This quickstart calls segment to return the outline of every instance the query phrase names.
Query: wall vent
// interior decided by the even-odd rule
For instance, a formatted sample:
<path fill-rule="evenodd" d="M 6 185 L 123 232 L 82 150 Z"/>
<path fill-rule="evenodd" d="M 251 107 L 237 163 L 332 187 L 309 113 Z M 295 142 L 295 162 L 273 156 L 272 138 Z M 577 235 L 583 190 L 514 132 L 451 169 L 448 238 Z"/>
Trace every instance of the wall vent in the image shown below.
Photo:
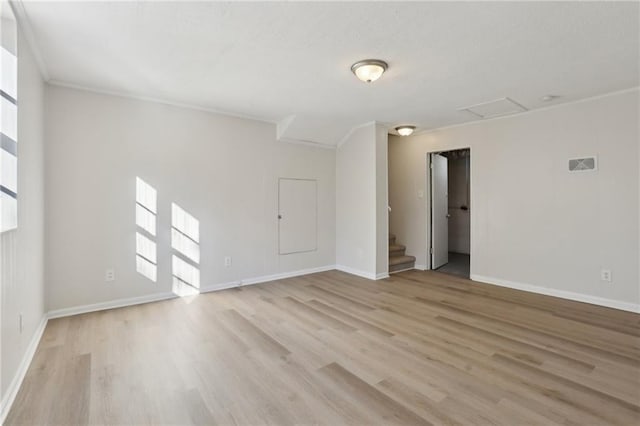
<path fill-rule="evenodd" d="M 569 159 L 568 163 L 569 171 L 572 172 L 595 171 L 597 170 L 597 157 L 593 156 L 591 157 L 577 158 Z"/>

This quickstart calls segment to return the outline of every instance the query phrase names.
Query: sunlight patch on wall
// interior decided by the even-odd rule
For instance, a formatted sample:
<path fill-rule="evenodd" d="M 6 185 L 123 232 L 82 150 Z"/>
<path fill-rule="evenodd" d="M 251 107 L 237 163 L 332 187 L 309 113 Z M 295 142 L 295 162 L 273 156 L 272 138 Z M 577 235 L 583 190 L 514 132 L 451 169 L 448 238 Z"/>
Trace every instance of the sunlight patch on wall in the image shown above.
<path fill-rule="evenodd" d="M 198 264 L 200 260 L 200 251 L 199 244 L 182 233 L 173 227 L 172 229 L 171 239 L 172 243 L 172 247 L 181 254 L 188 258 L 190 260 Z"/>
<path fill-rule="evenodd" d="M 172 257 L 173 291 L 176 295 L 180 296 L 191 295 L 199 293 L 200 283 L 200 271 L 198 267 L 200 261 L 199 232 L 199 221 L 175 203 L 172 203 L 171 238 L 172 249 L 175 251 Z"/>
<path fill-rule="evenodd" d="M 140 255 L 136 255 L 136 268 L 137 272 L 154 282 L 156 282 L 157 278 L 157 265 L 147 260 Z"/>
<path fill-rule="evenodd" d="M 156 215 L 141 205 L 137 203 L 136 206 L 136 224 L 143 229 L 153 236 L 157 235 L 156 234 Z"/>
<path fill-rule="evenodd" d="M 157 193 L 157 191 L 150 185 L 138 177 L 136 177 L 136 224 L 139 229 L 136 233 L 136 271 L 155 283 L 157 280 L 157 251 L 156 242 L 149 237 L 156 237 Z"/>
<path fill-rule="evenodd" d="M 199 243 L 199 221 L 196 219 L 175 203 L 172 203 L 172 227 L 188 237 L 197 243 Z"/>
<path fill-rule="evenodd" d="M 137 176 L 136 179 L 136 202 L 154 214 L 157 214 L 157 191 L 150 185 Z"/>
<path fill-rule="evenodd" d="M 156 243 L 138 232 L 136 234 L 136 257 L 137 271 L 151 280 L 155 282 L 157 278 L 157 260 Z"/>
<path fill-rule="evenodd" d="M 197 289 L 200 287 L 200 273 L 199 269 L 189 263 L 188 263 L 176 255 L 172 255 L 172 264 L 173 276 L 183 282 Z"/>
<path fill-rule="evenodd" d="M 151 262 L 157 264 L 156 243 L 152 241 L 148 238 L 139 233 L 136 233 L 136 253 Z"/>
<path fill-rule="evenodd" d="M 177 277 L 173 277 L 172 292 L 176 295 L 180 297 L 192 296 L 200 294 L 199 290 L 183 282 Z"/>

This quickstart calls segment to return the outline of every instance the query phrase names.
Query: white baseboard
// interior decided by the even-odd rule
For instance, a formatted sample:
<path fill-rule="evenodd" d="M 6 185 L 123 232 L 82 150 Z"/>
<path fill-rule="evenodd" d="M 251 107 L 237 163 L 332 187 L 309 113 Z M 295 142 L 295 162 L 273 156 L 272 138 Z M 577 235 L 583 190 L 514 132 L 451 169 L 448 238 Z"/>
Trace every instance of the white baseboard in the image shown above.
<path fill-rule="evenodd" d="M 389 272 L 384 272 L 376 274 L 360 270 L 346 266 L 342 265 L 335 265 L 333 269 L 354 275 L 371 280 L 378 280 L 382 279 L 389 278 Z"/>
<path fill-rule="evenodd" d="M 549 288 L 528 284 L 519 283 L 501 279 L 473 274 L 469 277 L 473 280 L 499 286 L 541 294 L 581 302 L 607 307 L 636 313 L 640 313 L 640 304 L 631 303 L 584 294 Z"/>
<path fill-rule="evenodd" d="M 123 307 L 152 302 L 169 299 L 177 297 L 174 293 L 170 292 L 160 293 L 130 298 L 118 299 L 111 301 L 73 307 L 50 311 L 48 314 L 48 318 L 50 319 L 75 315 L 85 313 L 103 310 Z"/>
<path fill-rule="evenodd" d="M 299 276 L 306 275 L 314 273 L 323 272 L 336 269 L 336 265 L 325 265 L 325 266 L 306 269 L 263 276 L 245 279 L 241 280 L 241 286 L 250 285 L 277 280 Z"/>
<path fill-rule="evenodd" d="M 27 372 L 47 324 L 48 320 L 47 314 L 44 314 L 27 347 L 21 362 L 13 378 L 6 391 L 5 395 L 0 402 L 0 425 L 3 424 L 15 399 Z"/>
<path fill-rule="evenodd" d="M 49 319 L 57 318 L 103 310 L 129 306 L 169 299 L 177 297 L 173 292 L 166 292 L 131 298 L 127 298 L 87 305 L 73 307 L 50 311 L 48 314 Z M 327 266 L 306 269 L 263 276 L 225 283 L 214 284 L 201 287 L 200 292 L 202 293 L 255 284 L 314 273 L 327 271 L 335 269 L 335 265 L 325 265 Z"/>
<path fill-rule="evenodd" d="M 335 268 L 337 270 L 368 279 L 372 280 L 376 280 L 376 275 L 372 273 L 363 271 L 357 269 L 342 265 L 336 265 Z"/>
<path fill-rule="evenodd" d="M 289 278 L 327 271 L 336 269 L 335 265 L 327 265 L 325 266 L 312 268 L 263 276 L 256 277 L 235 281 L 204 286 L 200 287 L 200 292 L 203 293 L 227 289 L 273 281 L 282 279 Z"/>
<path fill-rule="evenodd" d="M 242 281 L 233 281 L 231 282 L 215 284 L 214 284 L 203 286 L 200 287 L 200 293 L 206 293 L 211 292 L 228 289 L 232 288 L 236 288 L 242 286 Z"/>
<path fill-rule="evenodd" d="M 414 268 L 414 269 L 424 271 L 428 269 L 427 266 L 428 265 L 416 264 Z"/>
<path fill-rule="evenodd" d="M 390 272 L 390 274 L 394 274 L 407 271 L 415 270 L 417 268 L 413 267 L 409 267 L 411 268 L 407 268 Z"/>

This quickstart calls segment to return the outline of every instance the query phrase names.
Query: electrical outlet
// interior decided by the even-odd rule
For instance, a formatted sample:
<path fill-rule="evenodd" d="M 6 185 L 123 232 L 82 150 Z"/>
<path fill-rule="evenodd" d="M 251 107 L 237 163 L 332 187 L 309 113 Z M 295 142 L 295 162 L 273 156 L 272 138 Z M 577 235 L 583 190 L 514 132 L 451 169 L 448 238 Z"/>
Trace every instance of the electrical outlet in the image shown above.
<path fill-rule="evenodd" d="M 21 313 L 19 313 L 18 323 L 19 333 L 22 334 L 23 330 L 23 314 Z"/>
<path fill-rule="evenodd" d="M 612 275 L 611 270 L 605 269 L 601 269 L 601 280 L 605 282 L 612 282 Z"/>
<path fill-rule="evenodd" d="M 115 273 L 114 269 L 106 269 L 105 274 L 105 281 L 107 282 L 111 282 L 115 281 Z"/>
<path fill-rule="evenodd" d="M 232 257 L 228 256 L 227 255 L 224 259 L 224 263 L 225 267 L 230 267 L 232 264 Z"/>

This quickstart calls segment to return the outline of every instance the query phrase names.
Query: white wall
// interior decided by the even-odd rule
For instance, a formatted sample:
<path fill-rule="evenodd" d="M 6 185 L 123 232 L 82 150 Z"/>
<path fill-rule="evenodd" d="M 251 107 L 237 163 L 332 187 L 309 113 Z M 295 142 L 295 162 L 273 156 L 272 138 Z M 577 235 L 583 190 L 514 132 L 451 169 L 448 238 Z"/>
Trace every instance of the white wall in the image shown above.
<path fill-rule="evenodd" d="M 392 228 L 407 247 L 407 252 L 416 255 L 420 264 L 427 265 L 427 199 L 417 198 L 417 191 L 425 189 L 426 152 L 471 147 L 471 273 L 474 278 L 501 284 L 536 289 L 570 297 L 585 295 L 582 299 L 629 308 L 639 305 L 638 188 L 639 92 L 635 90 L 509 117 L 444 129 L 400 140 L 396 137 L 390 138 Z M 590 173 L 567 173 L 567 158 L 598 155 L 599 171 Z M 600 268 L 612 269 L 613 283 L 607 284 L 600 281 Z"/>
<path fill-rule="evenodd" d="M 383 278 L 388 276 L 389 253 L 388 249 L 389 241 L 389 214 L 388 209 L 389 205 L 388 196 L 388 131 L 386 127 L 376 123 L 375 133 L 376 153 L 376 174 L 375 178 L 376 182 L 376 279 Z"/>
<path fill-rule="evenodd" d="M 43 154 L 44 150 L 43 129 L 44 84 L 28 45 L 20 32 L 18 38 L 18 222 L 18 229 L 2 233 L 2 286 L 1 383 L 2 399 L 6 398 L 9 385 L 14 379 L 28 347 L 42 320 L 45 312 L 43 275 L 44 261 L 44 187 Z M 23 331 L 19 332 L 19 314 L 23 315 Z"/>
<path fill-rule="evenodd" d="M 355 129 L 336 151 L 336 263 L 338 267 L 370 278 L 375 277 L 376 263 L 376 161 L 375 122 L 368 125 Z"/>
<path fill-rule="evenodd" d="M 171 290 L 170 214 L 173 201 L 200 221 L 201 283 L 204 287 L 335 264 L 335 151 L 275 141 L 275 125 L 153 103 L 48 85 L 46 126 L 48 147 L 46 160 L 47 196 L 47 260 L 48 307 L 52 310 L 167 292 Z M 279 177 L 310 178 L 318 180 L 318 251 L 278 256 L 277 195 Z M 135 182 L 137 175 L 158 190 L 158 282 L 154 283 L 135 271 Z M 115 268 L 116 282 L 104 282 L 106 268 Z M 224 256 L 232 256 L 232 267 L 224 267 Z"/>
<path fill-rule="evenodd" d="M 340 269 L 362 276 L 373 279 L 386 276 L 388 271 L 387 186 L 387 141 L 386 130 L 372 122 L 355 129 L 337 149 L 336 158 L 336 263 Z"/>

